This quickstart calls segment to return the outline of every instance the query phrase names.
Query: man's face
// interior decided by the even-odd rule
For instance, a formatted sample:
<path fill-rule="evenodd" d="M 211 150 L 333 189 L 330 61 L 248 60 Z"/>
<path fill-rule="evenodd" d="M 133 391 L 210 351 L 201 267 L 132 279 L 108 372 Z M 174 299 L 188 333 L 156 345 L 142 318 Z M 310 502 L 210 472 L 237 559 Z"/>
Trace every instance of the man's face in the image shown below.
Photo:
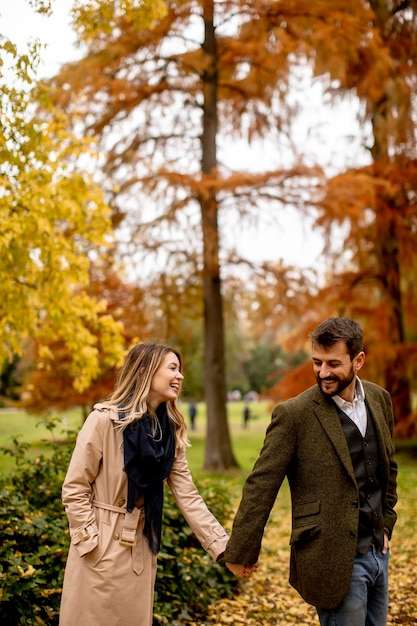
<path fill-rule="evenodd" d="M 365 357 L 364 352 L 360 352 L 352 361 L 349 355 L 344 341 L 340 341 L 329 347 L 324 347 L 317 344 L 313 346 L 313 353 L 312 357 L 313 365 L 313 369 L 319 386 L 323 394 L 330 396 L 340 395 L 343 399 L 351 402 L 354 398 L 356 378 L 357 371 L 362 367 Z"/>

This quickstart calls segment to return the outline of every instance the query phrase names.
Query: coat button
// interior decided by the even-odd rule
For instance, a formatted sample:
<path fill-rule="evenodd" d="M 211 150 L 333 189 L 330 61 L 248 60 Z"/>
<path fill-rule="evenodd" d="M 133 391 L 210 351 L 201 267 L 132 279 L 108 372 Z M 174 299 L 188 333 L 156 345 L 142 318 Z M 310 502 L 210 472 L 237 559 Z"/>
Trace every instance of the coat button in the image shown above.
<path fill-rule="evenodd" d="M 358 508 L 358 501 L 353 501 L 352 503 L 352 507 L 354 508 Z"/>
<path fill-rule="evenodd" d="M 114 537 L 115 540 L 119 540 L 120 539 L 120 535 L 117 531 L 114 536 Z"/>
<path fill-rule="evenodd" d="M 351 539 L 355 539 L 356 537 L 356 532 L 352 531 L 349 532 L 349 536 Z"/>
<path fill-rule="evenodd" d="M 126 502 L 126 500 L 124 499 L 120 499 L 118 502 L 118 506 L 121 507 L 125 506 Z"/>

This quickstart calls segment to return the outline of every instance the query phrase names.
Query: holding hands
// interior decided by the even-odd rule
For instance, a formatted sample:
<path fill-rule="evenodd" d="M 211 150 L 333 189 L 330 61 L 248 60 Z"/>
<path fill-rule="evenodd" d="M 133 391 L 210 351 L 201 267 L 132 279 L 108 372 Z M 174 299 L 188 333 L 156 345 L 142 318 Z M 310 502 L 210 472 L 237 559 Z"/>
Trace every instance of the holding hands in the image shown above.
<path fill-rule="evenodd" d="M 234 564 L 226 562 L 227 567 L 236 577 L 241 578 L 249 578 L 254 573 L 255 573 L 259 566 L 258 562 L 252 565 Z"/>

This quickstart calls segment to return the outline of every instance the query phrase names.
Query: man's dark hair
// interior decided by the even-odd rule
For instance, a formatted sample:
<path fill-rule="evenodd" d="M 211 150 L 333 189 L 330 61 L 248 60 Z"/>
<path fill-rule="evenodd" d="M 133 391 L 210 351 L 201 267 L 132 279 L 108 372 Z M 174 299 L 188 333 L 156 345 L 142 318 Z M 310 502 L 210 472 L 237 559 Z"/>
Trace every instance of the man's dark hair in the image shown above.
<path fill-rule="evenodd" d="M 328 348 L 340 341 L 345 342 L 351 361 L 363 350 L 363 332 L 358 323 L 351 319 L 343 317 L 334 317 L 326 320 L 317 326 L 315 330 L 310 335 L 311 342 L 313 346 L 318 345 Z"/>

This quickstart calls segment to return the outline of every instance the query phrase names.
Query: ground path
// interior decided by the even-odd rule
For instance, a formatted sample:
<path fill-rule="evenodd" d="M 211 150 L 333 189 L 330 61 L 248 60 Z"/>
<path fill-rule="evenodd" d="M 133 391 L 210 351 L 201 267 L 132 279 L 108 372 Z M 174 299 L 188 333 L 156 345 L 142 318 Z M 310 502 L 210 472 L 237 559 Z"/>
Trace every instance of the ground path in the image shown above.
<path fill-rule="evenodd" d="M 317 626 L 318 622 L 314 608 L 306 604 L 289 585 L 288 578 L 290 517 L 288 493 L 280 493 L 265 534 L 259 569 L 256 575 L 240 583 L 240 592 L 231 600 L 223 600 L 212 607 L 204 626 L 217 626 L 244 624 L 248 626 L 287 626 L 291 625 L 304 626 Z M 414 493 L 399 493 L 399 503 L 397 508 L 399 519 L 391 546 L 390 583 L 390 606 L 388 626 L 402 624 L 410 626 L 417 624 L 417 569 L 416 546 L 416 519 L 417 513 Z M 189 626 L 203 626 L 201 622 Z"/>

